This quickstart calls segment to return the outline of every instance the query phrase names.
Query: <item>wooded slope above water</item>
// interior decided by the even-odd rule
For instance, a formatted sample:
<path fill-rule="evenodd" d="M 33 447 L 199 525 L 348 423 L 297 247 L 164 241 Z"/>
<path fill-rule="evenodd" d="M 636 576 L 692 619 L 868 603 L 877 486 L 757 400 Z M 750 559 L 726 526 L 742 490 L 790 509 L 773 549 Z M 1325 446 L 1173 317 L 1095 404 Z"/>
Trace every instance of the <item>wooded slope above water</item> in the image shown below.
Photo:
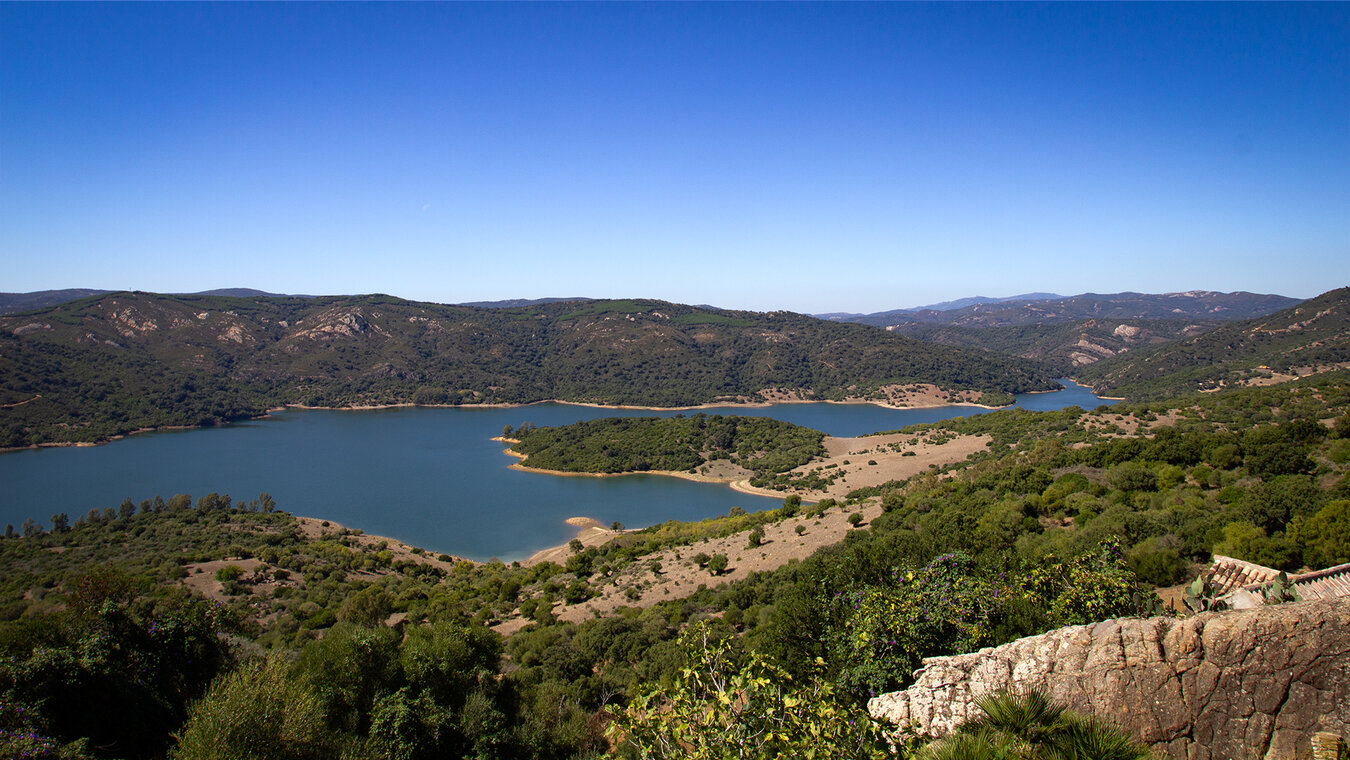
<path fill-rule="evenodd" d="M 859 325 L 832 323 L 793 313 L 732 312 L 651 301 L 583 301 L 490 309 L 411 302 L 387 296 L 301 298 L 182 296 L 119 292 L 0 319 L 0 446 L 98 440 L 144 427 L 206 424 L 259 414 L 282 403 L 338 407 L 407 403 L 434 404 L 524 403 L 550 399 L 606 404 L 672 407 L 720 401 L 760 400 L 759 391 L 778 388 L 807 399 L 867 398 L 886 384 L 921 383 L 988 394 L 985 400 L 1005 404 L 1013 393 L 1056 388 L 1049 373 L 1031 361 L 927 344 Z"/>
<path fill-rule="evenodd" d="M 1120 395 L 1139 400 L 1174 397 L 1198 391 L 1214 391 L 1221 388 L 1266 384 L 1293 376 L 1314 374 L 1350 365 L 1350 288 L 1340 288 L 1268 316 L 1225 324 L 1203 334 L 1122 355 L 1083 368 L 1077 377 L 1103 395 Z"/>
<path fill-rule="evenodd" d="M 609 474 L 655 471 L 696 471 L 699 466 L 714 460 L 725 460 L 754 473 L 753 483 L 790 470 L 824 454 L 823 432 L 768 418 L 698 414 L 693 416 L 625 418 L 616 417 L 580 422 L 568 426 L 538 428 L 527 426 L 515 431 L 503 431 L 518 440 L 511 450 L 526 457 L 529 467 L 563 472 Z"/>

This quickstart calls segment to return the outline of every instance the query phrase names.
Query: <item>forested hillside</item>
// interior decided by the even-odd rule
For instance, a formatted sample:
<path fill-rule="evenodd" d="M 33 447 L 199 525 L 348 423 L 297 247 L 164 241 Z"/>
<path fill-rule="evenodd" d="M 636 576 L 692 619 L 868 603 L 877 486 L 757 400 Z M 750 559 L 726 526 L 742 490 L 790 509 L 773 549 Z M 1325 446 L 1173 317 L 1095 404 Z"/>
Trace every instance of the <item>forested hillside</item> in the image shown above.
<path fill-rule="evenodd" d="M 970 651 L 1061 626 L 1160 609 L 1150 589 L 1189 581 L 1215 552 L 1288 570 L 1350 562 L 1350 373 L 1341 371 L 1278 386 L 1234 389 L 1172 401 L 1042 413 L 1010 410 L 912 428 L 910 433 L 986 434 L 993 445 L 969 461 L 851 494 L 846 503 L 786 501 L 780 510 L 623 533 L 604 546 L 576 547 L 563 565 L 474 564 L 402 549 L 352 530 L 297 522 L 264 495 L 246 503 L 223 496 L 153 498 L 12 530 L 0 545 L 0 749 L 15 756 L 80 758 L 233 757 L 260 745 L 277 757 L 412 757 L 547 758 L 626 757 L 678 735 L 684 748 L 711 745 L 757 757 L 796 756 L 826 746 L 835 757 L 909 757 L 911 748 L 881 744 L 860 706 L 869 695 L 907 684 L 924 656 Z M 875 517 L 811 558 L 729 584 L 720 581 L 727 561 L 701 553 L 709 538 L 729 535 L 758 552 L 766 526 L 782 523 L 813 532 L 822 514 L 866 510 Z M 572 623 L 558 618 L 609 586 L 620 586 L 643 605 Z M 703 579 L 654 594 L 673 564 L 687 565 Z M 515 633 L 505 640 L 487 626 L 513 622 Z"/>
<path fill-rule="evenodd" d="M 1078 376 L 1080 368 L 1124 353 L 1198 335 L 1228 322 L 1263 316 L 1298 303 L 1297 299 L 1274 295 L 1195 291 L 1157 295 L 1133 293 L 1087 294 L 1070 297 L 1039 295 L 1002 299 L 974 299 L 972 304 L 952 304 L 948 307 L 899 310 L 866 315 L 826 315 L 832 318 L 883 327 L 892 333 L 939 344 L 980 349 L 996 355 L 1011 355 L 1038 361 L 1057 374 Z"/>
<path fill-rule="evenodd" d="M 287 404 L 335 407 L 398 403 L 439 404 L 523 403 L 550 399 L 664 407 L 762 399 L 759 392 L 774 388 L 805 399 L 869 398 L 887 384 L 924 383 L 987 394 L 987 401 L 1008 402 L 1012 393 L 1055 387 L 1049 373 L 1031 361 L 921 343 L 859 325 L 830 323 L 796 314 L 720 311 L 654 301 L 586 301 L 487 309 L 411 302 L 386 296 L 301 298 L 182 296 L 124 293 L 76 301 L 45 311 L 0 318 L 0 447 L 103 439 L 144 427 L 211 424 L 262 413 L 270 407 Z"/>
<path fill-rule="evenodd" d="M 1076 376 L 1103 395 L 1121 395 L 1131 399 L 1167 398 L 1194 392 L 1270 383 L 1350 365 L 1350 288 L 1340 288 L 1269 316 L 1223 325 L 1200 335 L 1130 353 L 1083 368 Z"/>
<path fill-rule="evenodd" d="M 1019 325 L 995 327 L 973 327 L 912 322 L 899 324 L 886 328 L 892 333 L 940 344 L 980 349 L 998 354 L 1007 354 L 1040 361 L 1052 371 L 1065 376 L 1077 376 L 1081 367 L 1127 352 L 1197 335 L 1222 324 L 1215 320 L 1094 319 L 1043 325 Z"/>

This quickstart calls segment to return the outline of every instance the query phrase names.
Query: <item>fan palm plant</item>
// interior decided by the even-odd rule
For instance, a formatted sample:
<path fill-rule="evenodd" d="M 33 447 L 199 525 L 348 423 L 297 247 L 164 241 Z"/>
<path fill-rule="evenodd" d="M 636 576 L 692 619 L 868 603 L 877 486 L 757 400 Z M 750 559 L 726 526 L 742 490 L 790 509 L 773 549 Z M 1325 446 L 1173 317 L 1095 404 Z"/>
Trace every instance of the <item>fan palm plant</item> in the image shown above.
<path fill-rule="evenodd" d="M 975 700 L 983 715 L 963 723 L 954 734 L 930 745 L 920 757 L 926 760 L 1146 760 L 1150 755 L 1147 749 L 1113 726 L 1094 717 L 1082 716 L 1052 702 L 1045 693 L 1037 689 L 1021 692 L 1003 691 Z"/>

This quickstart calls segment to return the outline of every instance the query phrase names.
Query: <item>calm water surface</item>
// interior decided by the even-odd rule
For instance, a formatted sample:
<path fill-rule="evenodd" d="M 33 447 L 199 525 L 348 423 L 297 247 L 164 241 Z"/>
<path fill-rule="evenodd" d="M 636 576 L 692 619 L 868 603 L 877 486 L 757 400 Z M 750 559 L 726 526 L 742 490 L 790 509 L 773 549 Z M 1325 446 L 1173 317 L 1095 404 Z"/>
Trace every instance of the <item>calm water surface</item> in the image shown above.
<path fill-rule="evenodd" d="M 558 425 L 607 416 L 670 416 L 678 412 L 629 411 L 558 404 L 543 404 L 505 409 L 444 409 L 406 408 L 357 412 L 289 410 L 265 419 L 200 430 L 159 432 L 139 435 L 97 447 L 30 450 L 0 454 L 0 522 L 18 526 L 29 516 L 49 527 L 52 513 L 67 512 L 72 520 L 93 508 L 116 507 L 126 496 L 137 502 L 156 495 L 226 493 L 241 501 L 268 491 L 282 510 L 320 517 L 437 551 L 478 559 L 496 557 L 509 561 L 566 541 L 575 533 L 563 520 L 581 515 L 638 528 L 672 519 L 696 520 L 725 513 L 735 505 L 753 511 L 774 507 L 781 499 L 744 495 L 727 487 L 658 476 L 635 475 L 619 478 L 559 477 L 513 470 L 501 444 L 491 441 L 508 424 Z M 814 403 L 706 410 L 710 414 L 721 413 L 772 417 L 840 436 L 853 436 L 987 411 L 976 407 L 956 406 L 933 409 L 893 410 L 874 406 Z M 1082 387 L 1062 379 L 1066 387 L 1059 392 L 1018 396 L 1017 406 L 1040 411 L 1078 405 L 1091 409 L 1104 402 Z"/>

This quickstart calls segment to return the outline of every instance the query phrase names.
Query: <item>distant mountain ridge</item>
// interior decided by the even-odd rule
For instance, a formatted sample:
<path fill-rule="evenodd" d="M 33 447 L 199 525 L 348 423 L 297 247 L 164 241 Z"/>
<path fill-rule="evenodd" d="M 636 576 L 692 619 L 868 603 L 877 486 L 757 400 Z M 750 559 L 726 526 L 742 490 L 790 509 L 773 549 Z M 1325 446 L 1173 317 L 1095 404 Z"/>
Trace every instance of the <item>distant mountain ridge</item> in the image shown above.
<path fill-rule="evenodd" d="M 1044 300 L 1061 299 L 1065 296 L 1049 293 L 1030 293 L 1013 296 L 997 297 L 976 296 L 920 306 L 891 310 L 869 314 L 838 312 L 812 315 L 819 318 L 840 321 L 860 321 L 860 318 L 879 317 L 886 315 L 901 315 L 924 311 L 950 311 L 981 304 L 1013 302 L 1030 302 Z"/>
<path fill-rule="evenodd" d="M 94 289 L 62 289 L 29 292 L 25 293 L 0 293 L 0 316 L 47 308 L 92 296 L 105 295 L 118 291 Z M 305 295 L 288 296 L 249 288 L 223 288 L 182 295 L 242 297 L 288 297 L 309 298 L 314 297 Z"/>
<path fill-rule="evenodd" d="M 1051 374 L 1032 361 L 924 343 L 857 324 L 828 322 L 789 312 L 760 313 L 707 309 L 650 300 L 558 302 L 511 308 L 479 308 L 414 302 L 387 296 L 264 297 L 182 296 L 123 292 L 85 298 L 45 310 L 0 318 L 0 448 L 46 442 L 98 440 L 140 428 L 207 424 L 256 415 L 281 404 L 338 407 L 398 404 L 525 403 L 553 399 L 613 405 L 676 407 L 719 401 L 761 401 L 768 392 L 776 398 L 834 399 L 879 397 L 888 386 L 929 384 L 1006 404 L 1016 392 L 1055 388 Z"/>
<path fill-rule="evenodd" d="M 73 288 L 18 293 L 0 292 L 0 315 L 46 308 L 82 298 L 114 292 L 106 290 Z"/>
<path fill-rule="evenodd" d="M 1146 294 L 1130 292 L 1111 294 L 1086 293 L 1068 297 L 1040 294 L 1002 299 L 990 299 L 967 305 L 955 301 L 926 308 L 897 310 L 853 317 L 846 320 L 879 327 L 889 327 L 911 323 L 973 327 L 1004 327 L 1040 324 L 1058 324 L 1089 319 L 1184 319 L 1237 320 L 1266 315 L 1296 305 L 1301 300 L 1284 296 L 1240 292 L 1187 291 L 1178 293 Z"/>
<path fill-rule="evenodd" d="M 586 297 L 548 297 L 550 298 L 527 299 L 511 299 L 491 301 L 481 301 L 460 303 L 456 305 L 478 308 L 514 308 L 555 303 L 594 300 Z"/>
<path fill-rule="evenodd" d="M 1118 356 L 1083 368 L 1077 377 L 1104 395 L 1122 395 L 1132 399 L 1155 399 L 1246 385 L 1263 385 L 1350 366 L 1350 287 L 1342 287 L 1278 312 L 1241 321 L 1226 323 L 1198 335 Z"/>

